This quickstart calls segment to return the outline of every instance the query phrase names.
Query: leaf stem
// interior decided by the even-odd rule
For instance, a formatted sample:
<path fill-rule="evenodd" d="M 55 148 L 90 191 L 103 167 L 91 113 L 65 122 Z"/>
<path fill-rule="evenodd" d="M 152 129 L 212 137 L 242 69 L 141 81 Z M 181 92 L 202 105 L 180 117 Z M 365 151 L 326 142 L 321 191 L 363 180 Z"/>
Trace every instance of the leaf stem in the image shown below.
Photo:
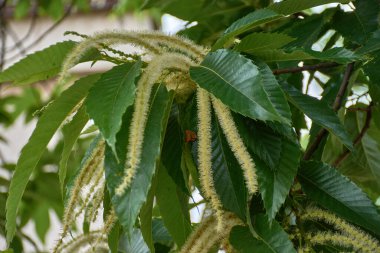
<path fill-rule="evenodd" d="M 345 72 L 343 78 L 341 85 L 334 102 L 333 105 L 333 109 L 336 113 L 338 111 L 342 104 L 343 99 L 344 95 L 346 92 L 349 82 L 349 80 L 353 72 L 354 68 L 354 62 L 348 64 Z M 312 157 L 313 153 L 317 150 L 319 145 L 322 141 L 328 132 L 328 131 L 324 128 L 320 130 L 315 139 L 310 145 L 308 149 L 306 150 L 303 158 L 304 160 L 308 160 Z"/>
<path fill-rule="evenodd" d="M 322 63 L 314 65 L 306 65 L 301 67 L 289 68 L 279 69 L 273 70 L 273 74 L 276 75 L 292 73 L 295 73 L 305 71 L 316 70 L 328 68 L 332 68 L 338 66 L 339 66 L 339 64 L 334 62 L 329 62 L 325 63 Z"/>

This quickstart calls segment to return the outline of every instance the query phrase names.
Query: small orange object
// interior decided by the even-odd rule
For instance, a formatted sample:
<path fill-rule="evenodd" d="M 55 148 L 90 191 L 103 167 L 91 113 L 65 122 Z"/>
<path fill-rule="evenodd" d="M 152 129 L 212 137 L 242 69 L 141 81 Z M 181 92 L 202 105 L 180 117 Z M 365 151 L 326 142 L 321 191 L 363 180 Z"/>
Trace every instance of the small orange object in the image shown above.
<path fill-rule="evenodd" d="M 190 130 L 185 130 L 185 142 L 194 142 L 197 138 L 197 137 L 196 133 Z"/>

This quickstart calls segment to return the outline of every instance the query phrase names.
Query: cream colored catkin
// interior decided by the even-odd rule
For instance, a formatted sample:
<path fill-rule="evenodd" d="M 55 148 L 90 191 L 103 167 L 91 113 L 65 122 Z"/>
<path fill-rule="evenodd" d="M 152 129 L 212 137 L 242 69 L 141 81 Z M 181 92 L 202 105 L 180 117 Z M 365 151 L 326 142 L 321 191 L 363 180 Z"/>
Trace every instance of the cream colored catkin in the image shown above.
<path fill-rule="evenodd" d="M 370 252 L 380 252 L 380 243 L 374 238 L 368 234 L 356 227 L 350 224 L 344 220 L 338 217 L 334 214 L 324 210 L 314 207 L 308 207 L 305 211 L 301 217 L 302 220 L 307 220 L 322 221 L 333 226 L 333 227 L 341 232 L 341 235 L 351 239 L 350 240 L 356 243 L 357 247 L 361 248 L 363 251 Z"/>
<path fill-rule="evenodd" d="M 186 72 L 193 63 L 183 55 L 169 53 L 154 57 L 145 70 L 138 83 L 135 100 L 135 105 L 130 127 L 129 139 L 125 167 L 125 175 L 120 184 L 115 191 L 117 195 L 121 196 L 130 185 L 135 175 L 140 162 L 142 146 L 143 146 L 144 135 L 144 131 L 141 130 L 146 128 L 145 127 L 148 116 L 149 108 L 149 102 L 153 85 L 160 77 L 163 70 L 168 69 L 174 69 Z"/>
<path fill-rule="evenodd" d="M 80 174 L 76 178 L 74 184 L 72 188 L 68 204 L 65 208 L 64 212 L 62 232 L 61 233 L 60 238 L 57 243 L 53 250 L 53 253 L 57 252 L 57 250 L 63 242 L 63 238 L 67 235 L 69 228 L 75 219 L 77 215 L 74 211 L 80 197 L 80 193 L 83 187 L 88 184 L 94 175 L 96 170 L 103 159 L 104 155 L 104 140 L 99 140 L 99 142 L 90 155 L 86 161 L 85 161 L 80 169 Z"/>
<path fill-rule="evenodd" d="M 187 240 L 181 249 L 179 253 L 208 253 L 214 246 L 219 244 L 228 237 L 231 230 L 234 226 L 243 224 L 242 221 L 233 214 L 229 212 L 222 213 L 222 217 L 224 220 L 222 229 L 220 230 L 217 229 L 218 223 L 217 218 L 214 216 L 207 217 L 192 233 Z"/>
<path fill-rule="evenodd" d="M 228 143 L 236 158 L 240 165 L 243 170 L 247 188 L 250 194 L 256 193 L 257 189 L 257 177 L 256 172 L 255 165 L 249 153 L 240 136 L 237 128 L 229 108 L 225 105 L 218 99 L 212 96 L 212 101 L 215 112 Z"/>
<path fill-rule="evenodd" d="M 212 155 L 211 144 L 211 107 L 210 98 L 208 92 L 202 88 L 198 88 L 197 91 L 198 122 L 198 158 L 200 178 L 200 182 L 205 196 L 210 202 L 212 208 L 215 212 L 217 218 L 218 224 L 218 230 L 221 230 L 223 226 L 222 209 L 222 204 L 216 192 L 214 184 L 212 168 L 212 163 L 211 159 Z"/>

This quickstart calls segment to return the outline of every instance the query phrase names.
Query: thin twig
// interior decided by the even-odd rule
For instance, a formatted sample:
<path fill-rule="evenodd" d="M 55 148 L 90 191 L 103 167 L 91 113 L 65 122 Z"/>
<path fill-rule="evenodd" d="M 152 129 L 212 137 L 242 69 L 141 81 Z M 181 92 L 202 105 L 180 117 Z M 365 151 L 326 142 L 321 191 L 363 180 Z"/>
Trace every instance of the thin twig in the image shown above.
<path fill-rule="evenodd" d="M 354 63 L 350 63 L 347 67 L 343 77 L 343 79 L 333 105 L 333 109 L 336 113 L 338 111 L 342 104 L 343 99 L 344 95 L 346 92 L 349 82 L 349 80 L 353 72 L 354 67 Z M 305 160 L 309 160 L 313 154 L 318 148 L 319 144 L 321 143 L 328 131 L 324 128 L 320 130 L 315 139 L 310 145 L 309 147 L 305 152 L 303 159 Z"/>
<path fill-rule="evenodd" d="M 0 36 L 1 40 L 0 57 L 0 71 L 2 70 L 5 62 L 6 48 L 6 33 L 7 25 L 5 15 L 4 16 L 7 0 L 3 0 L 3 1 L 0 6 Z"/>
<path fill-rule="evenodd" d="M 291 73 L 295 73 L 305 71 L 316 70 L 328 68 L 332 68 L 340 65 L 337 63 L 331 62 L 327 62 L 329 63 L 322 63 L 314 65 L 307 65 L 300 67 L 291 68 L 277 69 L 272 71 L 274 75 L 277 75 Z"/>
<path fill-rule="evenodd" d="M 29 46 L 25 47 L 25 51 L 27 51 L 34 47 L 35 46 L 41 41 L 52 31 L 60 25 L 71 13 L 72 7 L 73 9 L 73 2 L 74 4 L 75 0 L 73 0 L 67 9 L 62 17 L 56 22 L 51 26 L 34 41 L 28 45 Z M 5 60 L 7 61 L 11 61 L 15 59 L 21 55 L 19 53 Z"/>
<path fill-rule="evenodd" d="M 367 112 L 366 119 L 363 127 L 360 132 L 357 136 L 354 141 L 354 145 L 358 145 L 362 139 L 369 128 L 372 117 L 372 111 L 371 109 L 373 105 L 373 103 L 372 103 L 366 108 L 360 108 L 362 109 L 366 109 L 365 111 Z M 350 150 L 346 149 L 342 154 L 338 156 L 338 158 L 334 161 L 332 165 L 335 167 L 338 167 L 343 160 L 347 158 L 347 157 L 350 153 Z"/>
<path fill-rule="evenodd" d="M 34 0 L 33 3 L 33 5 L 31 13 L 32 13 L 31 21 L 27 32 L 24 36 L 15 43 L 14 46 L 8 49 L 7 48 L 7 52 L 12 52 L 16 49 L 20 48 L 21 47 L 23 48 L 23 52 L 25 52 L 24 45 L 23 47 L 23 42 L 31 35 L 35 27 L 37 18 L 37 4 Z"/>

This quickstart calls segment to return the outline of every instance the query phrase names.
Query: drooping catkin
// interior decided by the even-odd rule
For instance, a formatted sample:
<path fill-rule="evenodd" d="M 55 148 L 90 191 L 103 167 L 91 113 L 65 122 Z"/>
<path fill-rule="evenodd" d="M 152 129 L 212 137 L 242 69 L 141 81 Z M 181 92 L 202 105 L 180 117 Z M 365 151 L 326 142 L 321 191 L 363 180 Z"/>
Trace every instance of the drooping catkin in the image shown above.
<path fill-rule="evenodd" d="M 130 128 L 125 167 L 125 175 L 115 192 L 120 197 L 130 185 L 135 175 L 140 162 L 142 146 L 143 146 L 144 132 L 145 127 L 148 116 L 150 95 L 154 84 L 159 78 L 163 70 L 168 69 L 175 69 L 186 72 L 193 63 L 183 55 L 169 53 L 167 54 L 161 55 L 154 57 L 145 70 L 138 83 L 137 86 L 134 111 L 132 117 Z"/>
<path fill-rule="evenodd" d="M 307 220 L 322 221 L 333 226 L 337 230 L 341 232 L 341 235 L 346 237 L 350 240 L 356 243 L 357 247 L 360 247 L 363 251 L 370 252 L 380 252 L 380 245 L 378 241 L 374 238 L 368 234 L 356 227 L 350 224 L 344 220 L 338 217 L 334 214 L 324 210 L 318 208 L 312 207 L 314 208 L 307 208 L 304 213 L 301 217 L 302 220 Z M 325 238 L 325 236 L 322 237 Z"/>
<path fill-rule="evenodd" d="M 210 249 L 219 243 L 220 244 L 223 240 L 227 238 L 232 228 L 237 225 L 243 225 L 242 221 L 233 214 L 228 212 L 224 212 L 221 217 L 224 219 L 222 230 L 217 230 L 218 222 L 215 216 L 208 217 L 192 232 L 180 251 L 180 253 L 206 253 L 210 251 Z"/>
<path fill-rule="evenodd" d="M 207 53 L 208 50 L 183 37 L 177 35 L 173 35 L 169 36 L 157 31 L 152 32 L 148 31 L 149 32 L 140 31 L 142 32 L 138 32 L 141 37 L 142 38 L 157 44 L 162 45 L 169 49 L 176 50 L 180 52 L 194 60 L 198 63 L 202 60 Z"/>
<path fill-rule="evenodd" d="M 330 244 L 335 245 L 354 250 L 354 252 L 373 253 L 379 253 L 380 251 L 378 249 L 374 250 L 360 242 L 346 235 L 340 234 L 341 233 L 325 232 L 319 232 L 315 233 L 306 235 L 309 239 L 310 243 L 314 245 L 319 244 L 323 245 Z"/>
<path fill-rule="evenodd" d="M 121 33 L 115 32 L 110 32 L 106 31 L 108 32 L 99 33 L 85 39 L 77 45 L 75 47 L 68 55 L 63 63 L 58 84 L 66 79 L 68 75 L 69 69 L 76 65 L 80 60 L 82 56 L 86 53 L 92 48 L 96 48 L 100 44 L 106 44 L 107 46 L 115 44 L 130 44 L 136 47 L 141 48 L 147 53 L 154 54 L 152 55 L 158 54 L 162 51 L 160 48 L 141 38 L 135 33 L 130 31 Z"/>
<path fill-rule="evenodd" d="M 218 231 L 223 228 L 222 208 L 222 204 L 216 192 L 214 184 L 212 168 L 212 163 L 211 156 L 212 158 L 211 143 L 211 107 L 210 98 L 208 92 L 202 88 L 198 88 L 197 91 L 198 122 L 198 161 L 199 165 L 200 181 L 205 197 L 209 200 L 213 210 L 215 211 L 217 222 L 218 220 Z"/>
<path fill-rule="evenodd" d="M 250 194 L 254 194 L 257 190 L 257 179 L 255 165 L 249 153 L 240 136 L 237 128 L 230 111 L 228 107 L 225 105 L 218 99 L 212 96 L 212 103 L 215 110 L 216 115 L 219 121 L 231 149 L 240 165 L 243 170 L 247 188 Z"/>
<path fill-rule="evenodd" d="M 87 234 L 83 234 L 77 236 L 71 240 L 61 245 L 57 250 L 57 252 L 62 253 L 68 253 L 79 252 L 82 248 L 86 248 L 91 247 L 91 244 L 96 241 L 100 239 L 100 241 L 106 241 L 106 237 L 102 234 L 101 230 L 94 230 L 96 231 L 91 231 Z"/>
<path fill-rule="evenodd" d="M 80 198 L 80 193 L 83 187 L 89 183 L 99 165 L 103 161 L 104 153 L 104 140 L 100 139 L 96 146 L 88 157 L 81 165 L 80 171 L 79 175 L 75 178 L 74 184 L 71 190 L 70 197 L 67 205 L 64 211 L 63 224 L 62 231 L 59 239 L 53 251 L 55 253 L 62 243 L 65 236 L 66 236 L 71 225 L 75 220 L 77 216 L 75 212 L 75 208 L 77 205 Z"/>

